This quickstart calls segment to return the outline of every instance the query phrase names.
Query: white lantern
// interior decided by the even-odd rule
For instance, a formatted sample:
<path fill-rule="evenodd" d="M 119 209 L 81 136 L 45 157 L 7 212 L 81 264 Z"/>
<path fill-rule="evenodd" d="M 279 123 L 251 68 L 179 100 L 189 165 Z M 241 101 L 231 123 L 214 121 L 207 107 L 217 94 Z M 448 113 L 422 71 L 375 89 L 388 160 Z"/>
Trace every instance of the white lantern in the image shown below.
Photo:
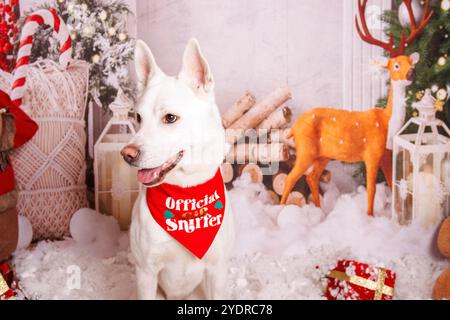
<path fill-rule="evenodd" d="M 134 121 L 131 120 L 128 115 L 133 105 L 132 101 L 125 96 L 123 92 L 119 91 L 117 98 L 109 107 L 113 114 L 95 145 L 94 150 L 95 199 L 96 210 L 101 213 L 114 216 L 118 221 L 122 230 L 128 229 L 131 221 L 131 215 L 133 206 L 138 194 L 139 187 L 137 179 L 137 169 L 130 166 L 125 162 L 120 154 L 122 149 L 136 132 Z"/>
<path fill-rule="evenodd" d="M 394 138 L 393 177 L 393 197 L 392 206 L 393 218 L 402 224 L 418 223 L 426 227 L 438 224 L 443 218 L 449 214 L 450 204 L 450 139 L 449 141 L 450 131 L 443 122 L 435 117 L 434 99 L 428 89 L 422 100 L 413 106 L 419 111 L 419 117 L 411 118 Z"/>

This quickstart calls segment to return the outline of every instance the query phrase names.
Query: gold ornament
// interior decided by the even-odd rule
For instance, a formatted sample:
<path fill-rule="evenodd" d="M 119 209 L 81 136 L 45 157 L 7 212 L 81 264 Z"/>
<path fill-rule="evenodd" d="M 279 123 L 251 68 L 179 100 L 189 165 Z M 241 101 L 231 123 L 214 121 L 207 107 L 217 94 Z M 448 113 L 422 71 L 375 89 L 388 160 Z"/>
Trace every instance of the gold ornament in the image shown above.
<path fill-rule="evenodd" d="M 438 111 L 442 112 L 443 110 L 444 104 L 445 106 L 445 101 L 440 100 L 436 100 L 436 102 L 434 104 L 435 109 Z"/>
<path fill-rule="evenodd" d="M 424 95 L 424 92 L 422 91 L 418 91 L 415 96 L 418 101 L 422 99 Z"/>
<path fill-rule="evenodd" d="M 416 111 L 415 110 L 412 114 L 413 117 L 417 117 L 418 116 L 418 112 Z"/>

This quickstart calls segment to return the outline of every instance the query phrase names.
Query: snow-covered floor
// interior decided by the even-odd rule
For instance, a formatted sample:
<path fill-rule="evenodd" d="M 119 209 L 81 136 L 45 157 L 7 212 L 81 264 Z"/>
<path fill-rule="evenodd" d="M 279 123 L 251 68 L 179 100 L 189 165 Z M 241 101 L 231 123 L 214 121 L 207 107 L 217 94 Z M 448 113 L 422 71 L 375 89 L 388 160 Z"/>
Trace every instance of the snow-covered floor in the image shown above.
<path fill-rule="evenodd" d="M 375 208 L 376 218 L 368 218 L 366 214 L 366 193 L 363 187 L 359 187 L 352 176 L 354 168 L 333 161 L 329 167 L 333 175 L 333 183 L 328 186 L 324 197 L 323 210 L 310 206 L 303 208 L 288 206 L 284 208 L 270 204 L 270 198 L 262 185 L 249 184 L 249 177 L 243 177 L 235 183 L 235 188 L 230 193 L 237 229 L 236 247 L 229 271 L 229 293 L 231 299 L 323 299 L 322 295 L 326 273 L 341 259 L 352 259 L 390 269 L 398 273 L 395 289 L 395 299 L 430 299 L 434 281 L 450 263 L 438 254 L 435 245 L 436 228 L 424 229 L 416 225 L 406 227 L 395 224 L 390 218 L 390 196 L 388 188 L 383 185 L 378 185 Z M 17 253 L 14 260 L 17 272 L 26 293 L 31 299 L 135 299 L 135 280 L 126 234 L 118 232 L 111 218 L 102 218 L 90 231 L 79 230 L 84 241 L 68 240 L 57 242 L 41 242 L 32 248 Z M 95 237 L 89 237 L 89 232 L 97 233 Z"/>

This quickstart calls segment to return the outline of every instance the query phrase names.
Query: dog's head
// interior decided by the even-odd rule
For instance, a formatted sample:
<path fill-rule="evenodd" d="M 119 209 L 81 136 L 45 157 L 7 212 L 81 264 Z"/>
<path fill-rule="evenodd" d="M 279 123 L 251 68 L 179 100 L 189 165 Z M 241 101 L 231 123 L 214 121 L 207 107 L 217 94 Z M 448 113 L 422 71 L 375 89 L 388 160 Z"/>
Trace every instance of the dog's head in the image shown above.
<path fill-rule="evenodd" d="M 175 184 L 182 182 L 189 185 L 189 180 L 209 168 L 217 168 L 223 160 L 226 149 L 225 136 L 219 112 L 215 102 L 214 81 L 208 63 L 202 53 L 198 43 L 195 39 L 191 39 L 188 43 L 184 52 L 181 71 L 177 77 L 167 76 L 158 66 L 151 51 L 145 43 L 141 41 L 137 42 L 135 53 L 135 60 L 138 83 L 139 97 L 137 108 L 141 124 L 140 129 L 130 142 L 121 152 L 125 160 L 131 165 L 139 168 L 138 177 L 139 181 L 147 186 L 153 186 L 164 182 Z"/>

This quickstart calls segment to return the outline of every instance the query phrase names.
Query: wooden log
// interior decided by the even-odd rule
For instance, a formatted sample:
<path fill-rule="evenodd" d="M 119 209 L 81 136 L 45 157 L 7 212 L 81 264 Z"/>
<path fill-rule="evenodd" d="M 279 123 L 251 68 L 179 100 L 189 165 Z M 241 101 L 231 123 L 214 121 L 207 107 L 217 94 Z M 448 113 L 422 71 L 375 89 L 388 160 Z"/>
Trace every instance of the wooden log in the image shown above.
<path fill-rule="evenodd" d="M 257 103 L 246 113 L 229 127 L 231 129 L 249 129 L 257 127 L 261 122 L 265 119 L 277 108 L 291 98 L 291 94 L 289 89 L 286 85 L 276 90 L 266 97 L 261 101 Z"/>
<path fill-rule="evenodd" d="M 275 205 L 281 204 L 280 203 L 280 199 L 279 195 L 274 192 L 275 191 L 269 190 L 268 193 L 271 199 L 272 199 L 272 203 Z"/>
<path fill-rule="evenodd" d="M 306 205 L 306 201 L 305 198 L 302 193 L 298 192 L 299 191 L 295 191 L 291 193 L 290 193 L 287 200 L 286 205 L 296 205 L 302 208 Z"/>
<path fill-rule="evenodd" d="M 235 145 L 227 156 L 226 160 L 230 163 L 244 163 L 249 162 L 254 163 L 258 162 L 265 163 L 278 162 L 287 161 L 289 158 L 289 148 L 287 145 L 278 143 L 273 143 L 271 144 L 239 144 Z"/>
<path fill-rule="evenodd" d="M 312 192 L 308 197 L 308 204 L 314 205 L 314 203 L 312 199 Z M 320 193 L 319 195 L 321 208 L 322 206 L 323 208 L 323 197 Z"/>
<path fill-rule="evenodd" d="M 261 168 L 257 165 L 253 163 L 251 163 L 244 165 L 240 166 L 239 170 L 239 174 L 242 175 L 246 173 L 250 175 L 252 183 L 262 183 L 263 181 L 263 174 Z"/>
<path fill-rule="evenodd" d="M 287 177 L 287 173 L 283 172 L 284 171 L 279 171 L 278 173 L 272 176 L 272 187 L 275 193 L 281 196 L 283 193 L 285 185 L 285 182 Z"/>
<path fill-rule="evenodd" d="M 222 121 L 224 128 L 228 128 L 246 112 L 255 105 L 256 99 L 254 95 L 247 90 L 244 95 L 232 105 L 232 107 L 225 112 L 222 117 Z"/>
<path fill-rule="evenodd" d="M 292 111 L 289 107 L 285 106 L 286 107 L 280 107 L 273 112 L 273 113 L 269 115 L 269 117 L 259 124 L 258 129 L 264 129 L 268 130 L 277 129 L 283 128 L 286 125 L 291 122 L 292 116 Z"/>
<path fill-rule="evenodd" d="M 295 148 L 295 146 L 293 138 L 288 138 L 291 128 L 286 128 L 288 129 L 276 130 L 272 130 L 270 133 L 270 142 L 275 143 L 283 143 L 288 145 L 293 148 Z"/>
<path fill-rule="evenodd" d="M 228 183 L 232 181 L 234 177 L 234 172 L 233 167 L 230 163 L 224 162 L 221 166 L 222 175 L 224 183 Z"/>

